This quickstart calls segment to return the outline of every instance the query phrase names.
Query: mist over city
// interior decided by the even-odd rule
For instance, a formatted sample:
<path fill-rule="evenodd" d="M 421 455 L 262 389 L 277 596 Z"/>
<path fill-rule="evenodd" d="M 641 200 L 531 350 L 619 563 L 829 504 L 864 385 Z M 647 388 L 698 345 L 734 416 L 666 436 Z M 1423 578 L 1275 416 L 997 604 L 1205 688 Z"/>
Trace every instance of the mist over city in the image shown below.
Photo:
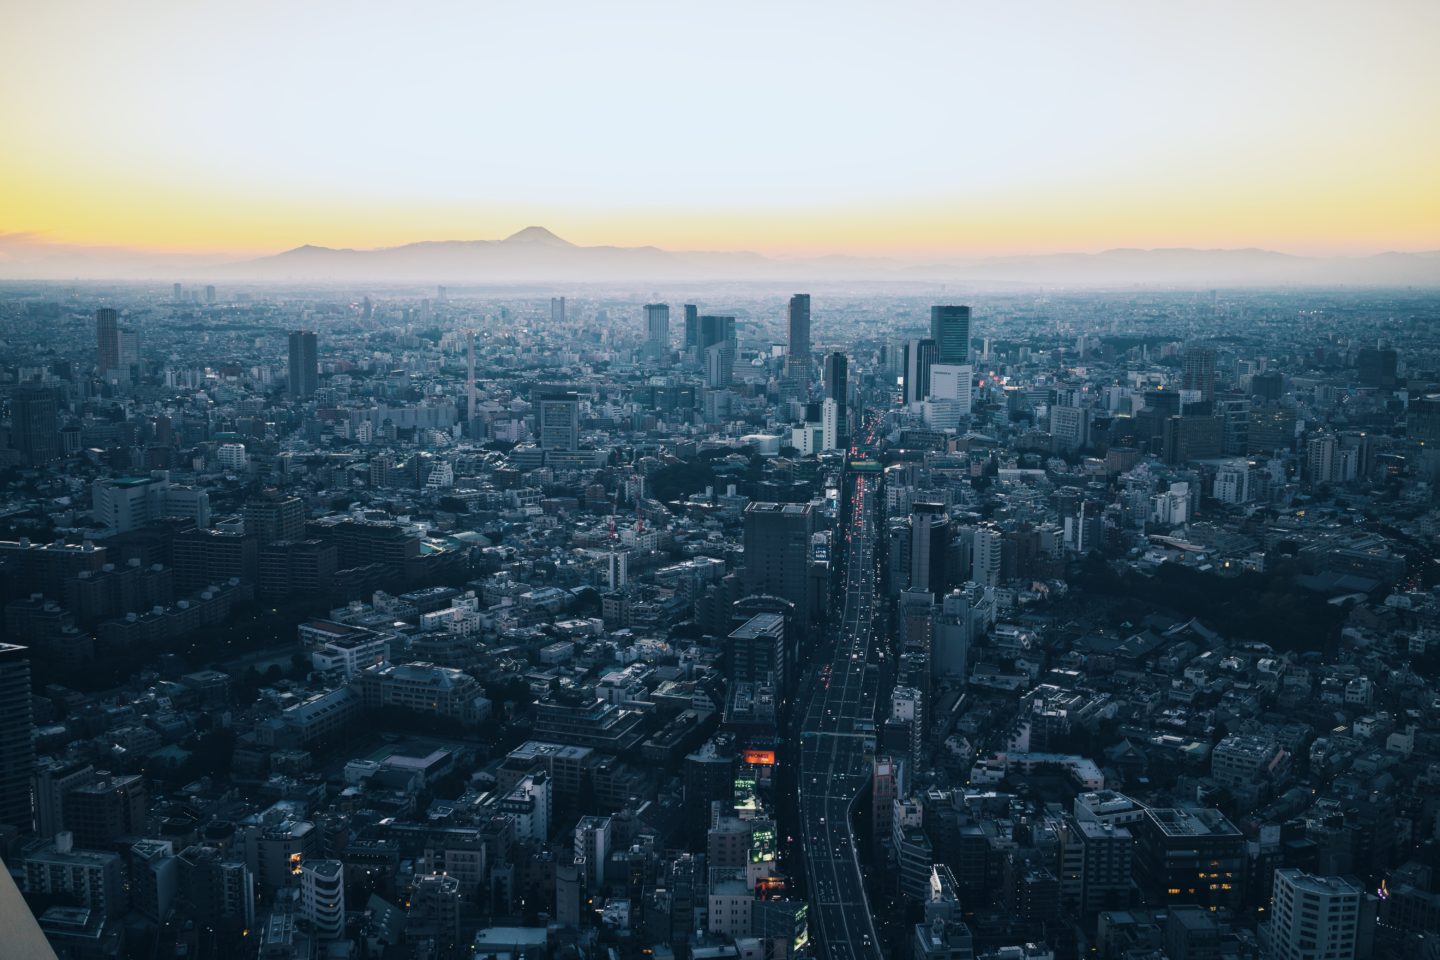
<path fill-rule="evenodd" d="M 79 0 L 15 10 L 0 45 L 0 715 L 0 959 L 74 960 L 1435 960 L 1440 936 L 1440 165 L 1440 6 L 1424 3 L 900 5 L 380 4 L 113 5 Z"/>

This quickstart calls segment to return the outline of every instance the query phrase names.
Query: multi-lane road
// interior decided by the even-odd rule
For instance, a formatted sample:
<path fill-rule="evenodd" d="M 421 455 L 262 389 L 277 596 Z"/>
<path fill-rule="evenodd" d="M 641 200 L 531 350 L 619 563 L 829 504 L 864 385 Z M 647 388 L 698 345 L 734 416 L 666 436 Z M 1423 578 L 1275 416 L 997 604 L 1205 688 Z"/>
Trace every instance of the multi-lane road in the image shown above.
<path fill-rule="evenodd" d="M 802 730 L 799 786 L 802 845 L 811 901 L 810 933 L 824 960 L 880 960 L 881 955 L 850 820 L 854 804 L 870 780 L 878 672 L 869 662 L 876 597 L 876 558 L 875 554 L 877 477 L 853 474 L 846 480 L 851 507 L 844 532 L 843 610 L 835 633 L 833 657 L 820 674 L 820 688 L 814 691 Z"/>

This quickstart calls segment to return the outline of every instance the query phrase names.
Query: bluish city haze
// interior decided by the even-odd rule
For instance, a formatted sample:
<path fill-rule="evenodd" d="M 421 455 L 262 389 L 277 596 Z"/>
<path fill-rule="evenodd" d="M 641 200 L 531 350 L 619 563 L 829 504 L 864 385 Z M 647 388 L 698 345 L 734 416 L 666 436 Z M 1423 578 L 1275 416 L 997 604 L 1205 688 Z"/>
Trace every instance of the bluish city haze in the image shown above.
<path fill-rule="evenodd" d="M 104 4 L 80 0 L 14 9 L 0 37 L 0 771 L 0 960 L 1437 960 L 1440 923 L 1440 215 L 1434 3 L 736 4 Z"/>

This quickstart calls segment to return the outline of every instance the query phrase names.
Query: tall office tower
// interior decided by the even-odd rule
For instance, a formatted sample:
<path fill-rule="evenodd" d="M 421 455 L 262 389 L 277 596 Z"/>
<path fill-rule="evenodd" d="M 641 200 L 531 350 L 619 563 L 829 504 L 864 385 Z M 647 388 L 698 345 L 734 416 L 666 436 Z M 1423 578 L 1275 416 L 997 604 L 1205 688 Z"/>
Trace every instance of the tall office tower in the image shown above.
<path fill-rule="evenodd" d="M 972 628 L 970 607 L 967 596 L 958 589 L 944 595 L 940 614 L 935 621 L 931 655 L 932 670 L 938 678 L 966 678 L 968 668 L 968 657 Z"/>
<path fill-rule="evenodd" d="M 32 823 L 31 781 L 36 763 L 28 652 L 26 647 L 0 642 L 0 824 L 8 824 L 27 831 Z"/>
<path fill-rule="evenodd" d="M 216 289 L 214 285 L 207 285 L 205 288 L 205 300 L 207 304 L 214 304 L 216 300 Z"/>
<path fill-rule="evenodd" d="M 933 339 L 908 340 L 903 350 L 904 390 L 903 402 L 907 404 L 922 402 L 930 393 L 930 381 L 931 369 L 938 359 L 938 346 Z"/>
<path fill-rule="evenodd" d="M 316 334 L 311 331 L 295 331 L 289 334 L 288 388 L 292 399 L 313 397 L 318 385 L 318 351 Z"/>
<path fill-rule="evenodd" d="M 849 434 L 848 403 L 848 360 L 843 352 L 835 351 L 826 355 L 823 366 L 824 387 L 826 399 L 834 400 L 837 406 L 837 443 L 842 449 L 848 446 Z"/>
<path fill-rule="evenodd" d="M 694 304 L 684 304 L 684 340 L 683 347 L 688 351 L 699 347 L 699 333 L 698 306 Z"/>
<path fill-rule="evenodd" d="M 317 938 L 321 940 L 336 940 L 344 933 L 345 905 L 343 864 L 337 860 L 317 860 L 301 864 L 301 913 L 310 924 Z"/>
<path fill-rule="evenodd" d="M 876 755 L 872 762 L 872 838 L 878 861 L 882 858 L 884 848 L 889 844 L 892 831 L 895 798 L 903 792 L 902 779 L 902 761 L 887 755 Z"/>
<path fill-rule="evenodd" d="M 788 308 L 788 352 L 791 359 L 808 364 L 811 358 L 811 300 L 809 294 L 796 294 L 791 297 Z"/>
<path fill-rule="evenodd" d="M 579 437 L 579 398 L 574 392 L 553 392 L 540 395 L 536 404 L 536 426 L 540 445 L 544 450 L 573 451 L 578 449 Z"/>
<path fill-rule="evenodd" d="M 118 370 L 120 366 L 120 348 L 117 310 L 110 308 L 101 308 L 96 311 L 97 356 L 97 366 L 103 378 L 108 371 Z"/>
<path fill-rule="evenodd" d="M 735 320 L 734 316 L 700 315 L 697 319 L 697 346 L 702 350 L 728 341 L 734 344 L 735 338 L 734 328 Z"/>
<path fill-rule="evenodd" d="M 809 504 L 762 502 L 752 502 L 745 509 L 743 586 L 746 594 L 772 594 L 795 604 L 797 624 L 802 634 L 808 630 L 812 614 L 810 598 L 809 562 L 812 536 L 815 531 L 814 508 Z"/>
<path fill-rule="evenodd" d="M 552 297 L 550 302 L 552 322 L 563 323 L 566 316 L 566 298 L 562 296 L 560 297 Z"/>
<path fill-rule="evenodd" d="M 122 329 L 119 333 L 119 368 L 121 380 L 132 381 L 136 379 L 140 366 L 140 338 L 138 332 L 132 329 Z"/>
<path fill-rule="evenodd" d="M 945 506 L 941 503 L 913 503 L 910 517 L 910 590 L 931 593 L 945 592 L 945 559 L 949 549 L 950 522 Z"/>
<path fill-rule="evenodd" d="M 1398 354 L 1396 350 L 1387 348 L 1364 348 L 1358 352 L 1356 363 L 1359 383 L 1363 386 L 1389 390 L 1394 389 L 1397 384 Z"/>
<path fill-rule="evenodd" d="M 737 347 L 735 336 L 733 316 L 721 316 L 703 315 L 698 318 L 700 355 L 704 364 L 706 385 L 709 389 L 724 389 L 733 382 L 733 373 Z"/>
<path fill-rule="evenodd" d="M 762 612 L 754 615 L 734 629 L 726 639 L 724 647 L 727 678 L 732 682 L 760 683 L 770 680 L 783 690 L 789 681 L 786 668 L 788 660 L 786 618 L 782 613 Z"/>
<path fill-rule="evenodd" d="M 43 386 L 37 382 L 22 384 L 11 399 L 13 444 L 31 466 L 40 466 L 59 459 L 62 451 L 59 424 L 59 400 L 55 389 Z"/>
<path fill-rule="evenodd" d="M 178 302 L 183 299 L 183 288 L 181 283 L 175 282 L 172 286 L 173 299 Z"/>
<path fill-rule="evenodd" d="M 647 304 L 645 308 L 647 341 L 647 348 L 651 355 L 658 359 L 668 354 L 670 346 L 669 311 L 668 304 Z"/>
<path fill-rule="evenodd" d="M 948 364 L 965 364 L 969 362 L 970 344 L 971 311 L 969 306 L 938 306 L 931 306 L 931 330 L 930 337 L 937 345 L 938 351 L 937 362 Z"/>
<path fill-rule="evenodd" d="M 1374 913 L 1367 910 L 1367 897 L 1362 889 L 1346 879 L 1311 875 L 1294 868 L 1281 868 L 1274 872 L 1273 909 L 1271 915 L 1271 955 L 1277 960 L 1354 960 L 1368 944 Z"/>
<path fill-rule="evenodd" d="M 1184 354 L 1182 364 L 1182 389 L 1200 392 L 1201 401 L 1213 401 L 1215 393 L 1216 373 L 1216 355 L 1213 350 L 1197 348 L 1187 348 Z"/>
<path fill-rule="evenodd" d="M 1000 583 L 1003 538 L 1000 530 L 992 526 L 984 526 L 976 529 L 974 535 L 972 580 L 981 587 L 995 587 Z"/>

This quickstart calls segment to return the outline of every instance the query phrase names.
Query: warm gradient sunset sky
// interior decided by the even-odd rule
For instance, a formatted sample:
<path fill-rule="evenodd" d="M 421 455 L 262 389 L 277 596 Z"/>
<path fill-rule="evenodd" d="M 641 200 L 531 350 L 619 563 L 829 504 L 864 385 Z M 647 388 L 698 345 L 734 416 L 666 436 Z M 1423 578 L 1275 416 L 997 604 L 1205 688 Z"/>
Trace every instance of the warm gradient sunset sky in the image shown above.
<path fill-rule="evenodd" d="M 1440 1 L 1257 2 L 633 3 L 345 3 L 56 0 L 9 4 L 0 41 L 0 234 L 34 233 L 47 242 L 217 252 L 271 252 L 305 243 L 369 248 L 426 239 L 487 239 L 539 222 L 574 242 L 791 253 L 963 254 L 1095 250 L 1118 246 L 1262 247 L 1310 254 L 1440 249 Z"/>

